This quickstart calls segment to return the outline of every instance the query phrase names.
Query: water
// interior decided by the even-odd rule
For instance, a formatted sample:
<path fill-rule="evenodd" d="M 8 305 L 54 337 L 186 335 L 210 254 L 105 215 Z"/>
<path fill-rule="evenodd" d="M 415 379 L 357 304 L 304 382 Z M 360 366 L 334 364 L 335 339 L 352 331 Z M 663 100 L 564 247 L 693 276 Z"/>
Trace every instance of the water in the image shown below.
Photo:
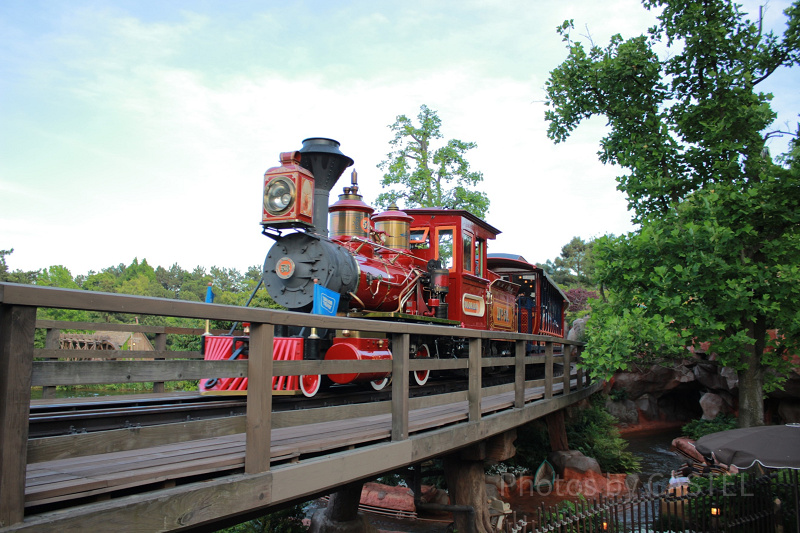
<path fill-rule="evenodd" d="M 670 450 L 672 440 L 681 434 L 675 428 L 663 431 L 643 433 L 622 436 L 628 443 L 627 450 L 637 456 L 641 463 L 641 472 L 638 473 L 643 484 L 649 481 L 656 483 L 662 483 L 668 479 L 672 470 L 676 470 L 682 464 L 686 462 L 685 458 L 676 452 Z"/>

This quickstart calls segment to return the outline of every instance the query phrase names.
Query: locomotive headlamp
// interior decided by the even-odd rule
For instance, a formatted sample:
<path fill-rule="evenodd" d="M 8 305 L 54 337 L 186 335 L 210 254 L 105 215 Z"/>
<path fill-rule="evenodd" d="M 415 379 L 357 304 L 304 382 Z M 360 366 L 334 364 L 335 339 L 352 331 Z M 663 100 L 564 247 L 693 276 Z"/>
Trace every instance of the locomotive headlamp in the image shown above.
<path fill-rule="evenodd" d="M 296 199 L 296 191 L 293 183 L 286 177 L 277 177 L 268 183 L 264 195 L 264 208 L 271 216 L 278 216 L 287 212 L 292 206 Z"/>
<path fill-rule="evenodd" d="M 269 169 L 264 176 L 262 216 L 261 224 L 266 228 L 307 227 L 313 227 L 314 179 L 310 172 L 300 166 L 301 154 L 297 151 L 280 153 L 281 166 Z"/>

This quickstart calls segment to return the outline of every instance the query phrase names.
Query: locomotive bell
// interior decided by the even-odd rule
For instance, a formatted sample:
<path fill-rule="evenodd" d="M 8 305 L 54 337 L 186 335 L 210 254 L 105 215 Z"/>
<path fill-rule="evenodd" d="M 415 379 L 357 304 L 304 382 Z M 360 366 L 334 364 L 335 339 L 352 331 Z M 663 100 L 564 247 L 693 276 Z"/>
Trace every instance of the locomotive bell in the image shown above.
<path fill-rule="evenodd" d="M 353 160 L 339 151 L 339 142 L 332 139 L 318 137 L 303 139 L 303 145 L 299 152 L 303 155 L 299 165 L 313 174 L 314 182 L 313 225 L 317 234 L 324 236 L 328 236 L 328 208 L 330 191 L 346 168 L 353 164 Z"/>

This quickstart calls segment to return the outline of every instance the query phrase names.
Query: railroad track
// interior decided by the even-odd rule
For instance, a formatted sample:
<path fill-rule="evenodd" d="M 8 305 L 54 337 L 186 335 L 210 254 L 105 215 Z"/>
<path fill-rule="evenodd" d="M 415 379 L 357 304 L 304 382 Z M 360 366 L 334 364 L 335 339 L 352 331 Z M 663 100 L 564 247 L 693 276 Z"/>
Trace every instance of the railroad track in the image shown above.
<path fill-rule="evenodd" d="M 34 402 L 30 410 L 29 438 L 37 438 L 118 429 L 132 428 L 205 419 L 245 415 L 246 411 L 246 396 L 187 395 L 164 395 L 108 396 L 81 400 L 71 399 Z M 277 412 L 299 409 L 307 409 L 391 400 L 391 389 L 380 391 L 365 390 L 355 386 L 342 386 L 319 394 L 312 399 L 300 396 L 274 395 L 273 400 L 273 410 Z M 426 385 L 410 387 L 410 398 L 467 390 L 467 380 L 439 381 L 432 379 Z M 483 378 L 484 387 L 513 381 L 513 374 L 504 374 Z"/>

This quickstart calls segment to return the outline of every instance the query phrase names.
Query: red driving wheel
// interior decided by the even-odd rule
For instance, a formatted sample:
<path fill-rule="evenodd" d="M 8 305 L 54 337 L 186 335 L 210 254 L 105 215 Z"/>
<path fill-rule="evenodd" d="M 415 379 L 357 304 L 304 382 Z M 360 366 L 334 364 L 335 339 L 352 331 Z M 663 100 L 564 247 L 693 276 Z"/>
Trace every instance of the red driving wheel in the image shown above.
<path fill-rule="evenodd" d="M 320 375 L 304 375 L 300 377 L 300 388 L 303 395 L 310 398 L 316 395 L 320 389 L 322 380 Z"/>
<path fill-rule="evenodd" d="M 412 372 L 415 382 L 419 385 L 424 385 L 430 377 L 430 370 L 422 370 L 418 371 L 414 371 Z M 414 357 L 416 359 L 423 359 L 430 358 L 430 350 L 426 344 L 422 344 L 417 351 Z"/>

